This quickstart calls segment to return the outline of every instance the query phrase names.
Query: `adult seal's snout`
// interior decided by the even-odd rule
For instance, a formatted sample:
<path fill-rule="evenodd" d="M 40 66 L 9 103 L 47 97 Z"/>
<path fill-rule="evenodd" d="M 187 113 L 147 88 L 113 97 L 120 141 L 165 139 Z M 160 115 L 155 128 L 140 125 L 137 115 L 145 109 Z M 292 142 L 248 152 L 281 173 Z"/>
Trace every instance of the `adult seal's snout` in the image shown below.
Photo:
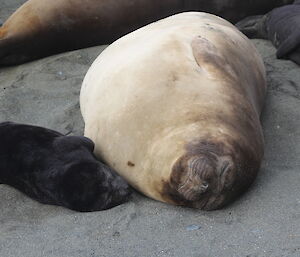
<path fill-rule="evenodd" d="M 236 179 L 236 172 L 232 158 L 229 156 L 221 155 L 220 149 L 215 148 L 212 143 L 209 150 L 205 149 L 206 144 L 198 143 L 197 148 L 190 152 L 187 147 L 187 153 L 177 161 L 173 167 L 170 180 L 171 187 L 167 187 L 167 190 L 173 190 L 173 194 L 179 196 L 185 204 L 192 207 L 199 206 L 199 200 L 202 204 L 201 209 L 216 209 L 222 207 L 217 204 L 223 205 L 223 202 L 220 203 L 215 201 L 224 195 L 231 191 L 233 185 Z M 202 149 L 200 145 L 204 146 Z M 209 199 L 215 199 L 212 201 Z"/>

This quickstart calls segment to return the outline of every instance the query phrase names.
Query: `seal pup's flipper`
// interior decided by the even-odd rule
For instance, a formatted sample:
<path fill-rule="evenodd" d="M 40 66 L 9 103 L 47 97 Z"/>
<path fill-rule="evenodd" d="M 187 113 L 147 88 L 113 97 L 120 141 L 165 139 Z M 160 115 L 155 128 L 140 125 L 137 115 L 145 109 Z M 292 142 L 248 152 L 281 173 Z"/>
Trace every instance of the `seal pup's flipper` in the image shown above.
<path fill-rule="evenodd" d="M 267 39 L 267 35 L 265 27 L 265 24 L 266 16 L 262 15 L 257 15 L 255 16 L 251 16 L 244 19 L 235 24 L 236 27 L 244 34 L 248 37 L 251 38 L 258 38 Z"/>
<path fill-rule="evenodd" d="M 296 48 L 300 46 L 300 32 L 298 32 L 294 31 L 298 34 L 295 35 L 295 34 L 290 35 L 287 39 L 282 42 L 278 48 L 276 55 L 278 59 L 284 59 L 288 58 L 288 55 L 292 53 Z"/>

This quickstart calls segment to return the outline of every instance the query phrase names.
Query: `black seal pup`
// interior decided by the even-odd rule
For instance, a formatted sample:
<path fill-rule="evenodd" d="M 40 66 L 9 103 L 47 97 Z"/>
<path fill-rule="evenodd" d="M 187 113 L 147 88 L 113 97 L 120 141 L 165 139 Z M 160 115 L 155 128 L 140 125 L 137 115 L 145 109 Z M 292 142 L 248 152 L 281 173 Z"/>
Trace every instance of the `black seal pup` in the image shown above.
<path fill-rule="evenodd" d="M 94 144 L 89 138 L 80 136 L 65 136 L 55 131 L 46 128 L 9 122 L 0 123 L 0 182 L 11 186 L 19 190 L 34 199 L 42 203 L 63 206 L 78 211 L 95 211 L 107 209 L 123 203 L 129 198 L 130 190 L 127 183 L 110 168 L 97 160 L 93 154 Z"/>
<path fill-rule="evenodd" d="M 276 56 L 280 59 L 289 59 L 300 65 L 300 0 L 296 0 L 293 4 L 280 7 L 275 9 L 263 16 L 252 16 L 244 19 L 236 24 L 239 30 L 241 31 L 250 38 L 256 38 L 269 39 L 277 49 Z"/>

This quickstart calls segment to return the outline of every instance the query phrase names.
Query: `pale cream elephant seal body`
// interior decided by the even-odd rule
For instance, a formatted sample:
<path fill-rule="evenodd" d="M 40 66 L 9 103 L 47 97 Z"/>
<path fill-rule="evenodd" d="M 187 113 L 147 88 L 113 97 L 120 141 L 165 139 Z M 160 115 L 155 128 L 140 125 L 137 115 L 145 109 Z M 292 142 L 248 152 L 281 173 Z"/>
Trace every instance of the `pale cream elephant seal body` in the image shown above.
<path fill-rule="evenodd" d="M 263 136 L 259 118 L 263 105 L 266 89 L 265 70 L 262 60 L 251 42 L 230 23 L 214 15 L 195 12 L 189 12 L 172 16 L 151 24 L 125 36 L 112 44 L 97 58 L 90 68 L 83 82 L 80 99 L 81 109 L 85 123 L 85 136 L 89 137 L 96 143 L 95 154 L 111 166 L 135 188 L 150 197 L 164 202 L 209 210 L 218 208 L 231 201 L 247 189 L 256 177 L 263 155 Z"/>

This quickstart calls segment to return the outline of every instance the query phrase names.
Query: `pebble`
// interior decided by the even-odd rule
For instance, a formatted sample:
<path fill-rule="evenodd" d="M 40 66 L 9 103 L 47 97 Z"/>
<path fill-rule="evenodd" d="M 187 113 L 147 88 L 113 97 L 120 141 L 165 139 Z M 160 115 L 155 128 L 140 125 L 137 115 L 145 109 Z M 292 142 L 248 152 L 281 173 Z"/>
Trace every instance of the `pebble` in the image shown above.
<path fill-rule="evenodd" d="M 193 224 L 186 227 L 187 232 L 188 231 L 190 231 L 199 230 L 201 227 L 199 225 Z"/>

